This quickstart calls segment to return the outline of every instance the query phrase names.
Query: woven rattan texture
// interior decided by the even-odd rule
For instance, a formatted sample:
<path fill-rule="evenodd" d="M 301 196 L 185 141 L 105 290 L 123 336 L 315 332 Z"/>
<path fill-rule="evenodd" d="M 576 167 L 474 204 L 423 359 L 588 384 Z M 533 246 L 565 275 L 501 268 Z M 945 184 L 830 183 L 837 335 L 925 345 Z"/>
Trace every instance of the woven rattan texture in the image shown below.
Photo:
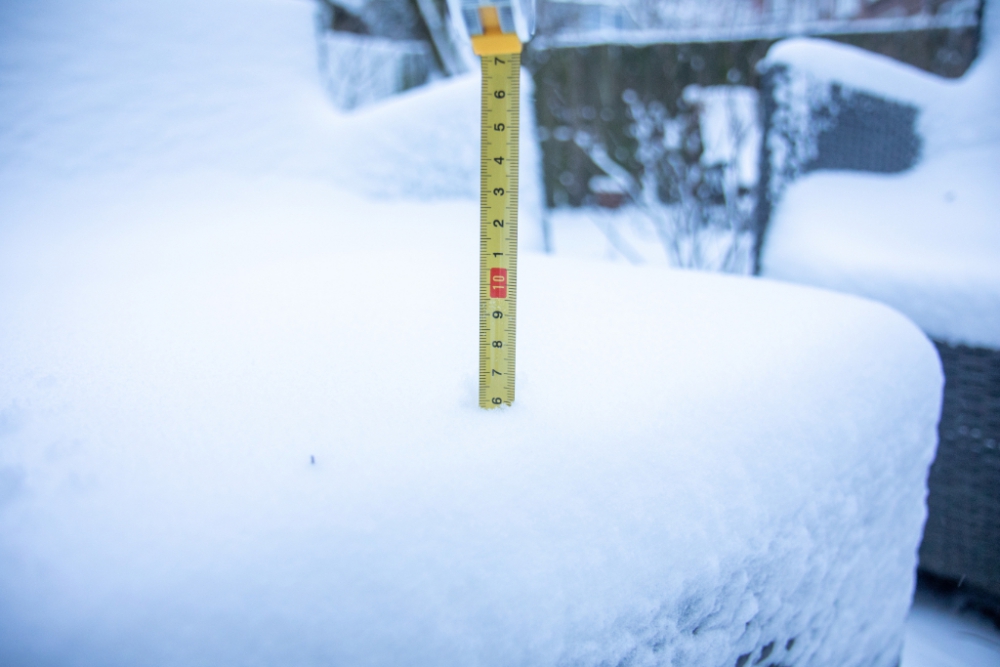
<path fill-rule="evenodd" d="M 804 166 L 804 171 L 829 170 L 853 170 L 883 173 L 898 173 L 910 168 L 917 163 L 922 145 L 915 129 L 919 109 L 911 105 L 899 103 L 861 92 L 853 91 L 837 84 L 831 84 L 829 105 L 837 112 L 817 110 L 820 114 L 829 114 L 829 125 L 817 135 L 817 153 L 815 158 Z"/>
<path fill-rule="evenodd" d="M 933 574 L 957 580 L 980 589 L 1000 602 L 1000 350 L 952 345 L 936 342 L 946 377 L 938 452 L 929 477 L 928 518 L 920 551 L 920 567 Z"/>

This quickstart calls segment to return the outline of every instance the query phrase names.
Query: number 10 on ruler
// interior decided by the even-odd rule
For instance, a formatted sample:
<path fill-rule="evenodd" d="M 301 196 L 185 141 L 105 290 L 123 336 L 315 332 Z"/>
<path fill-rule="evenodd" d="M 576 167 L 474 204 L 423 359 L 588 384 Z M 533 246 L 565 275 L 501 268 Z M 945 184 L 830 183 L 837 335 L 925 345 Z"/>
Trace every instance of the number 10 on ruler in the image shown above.
<path fill-rule="evenodd" d="M 517 247 L 519 103 L 520 53 L 482 55 L 481 216 L 480 289 L 480 364 L 479 405 L 487 409 L 510 403 L 514 401 Z"/>

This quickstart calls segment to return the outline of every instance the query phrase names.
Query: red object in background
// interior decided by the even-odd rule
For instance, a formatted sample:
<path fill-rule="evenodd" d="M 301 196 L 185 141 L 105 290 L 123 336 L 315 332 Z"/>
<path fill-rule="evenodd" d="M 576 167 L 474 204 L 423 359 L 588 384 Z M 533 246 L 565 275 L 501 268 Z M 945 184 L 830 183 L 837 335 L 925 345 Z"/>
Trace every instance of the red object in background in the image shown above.
<path fill-rule="evenodd" d="M 490 298 L 507 299 L 507 269 L 503 268 L 491 268 L 489 277 L 490 291 Z"/>
<path fill-rule="evenodd" d="M 598 192 L 596 195 L 596 204 L 602 208 L 616 209 L 622 206 L 625 201 L 625 196 L 623 193 L 613 192 Z"/>

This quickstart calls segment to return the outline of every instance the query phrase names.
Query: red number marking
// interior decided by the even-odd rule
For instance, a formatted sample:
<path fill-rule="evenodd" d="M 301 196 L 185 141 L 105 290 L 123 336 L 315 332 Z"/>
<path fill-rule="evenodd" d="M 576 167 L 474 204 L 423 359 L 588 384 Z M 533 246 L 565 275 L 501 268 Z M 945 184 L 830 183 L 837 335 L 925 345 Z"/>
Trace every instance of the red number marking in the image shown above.
<path fill-rule="evenodd" d="M 503 299 L 507 299 L 507 269 L 503 268 L 490 268 L 490 298 Z"/>

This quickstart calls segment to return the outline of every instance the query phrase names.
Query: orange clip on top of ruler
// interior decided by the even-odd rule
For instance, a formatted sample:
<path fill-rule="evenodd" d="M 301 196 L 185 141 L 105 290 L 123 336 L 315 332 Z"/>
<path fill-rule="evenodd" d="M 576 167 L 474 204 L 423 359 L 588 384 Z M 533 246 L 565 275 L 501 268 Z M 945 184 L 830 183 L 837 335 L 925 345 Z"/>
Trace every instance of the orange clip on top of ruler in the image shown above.
<path fill-rule="evenodd" d="M 483 34 L 471 36 L 473 50 L 476 55 L 483 56 L 517 53 L 522 52 L 522 44 L 515 33 L 502 33 L 500 25 L 500 21 L 496 7 L 490 6 L 482 6 L 478 9 L 483 29 Z"/>

